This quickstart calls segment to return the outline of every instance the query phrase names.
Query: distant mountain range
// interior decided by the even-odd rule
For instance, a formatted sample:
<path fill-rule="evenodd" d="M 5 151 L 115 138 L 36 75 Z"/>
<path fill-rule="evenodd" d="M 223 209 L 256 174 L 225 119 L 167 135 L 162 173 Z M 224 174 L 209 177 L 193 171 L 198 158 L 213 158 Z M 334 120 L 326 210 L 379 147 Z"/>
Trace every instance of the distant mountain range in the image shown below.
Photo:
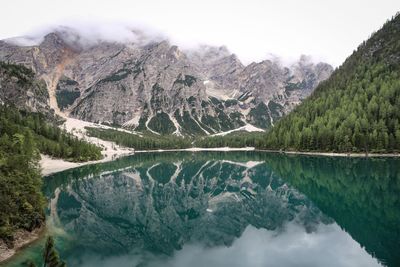
<path fill-rule="evenodd" d="M 209 135 L 231 130 L 250 124 L 262 129 L 267 129 L 310 95 L 318 84 L 329 77 L 333 69 L 328 63 L 313 63 L 309 57 L 303 56 L 295 63 L 286 67 L 277 60 L 268 60 L 244 66 L 238 58 L 224 47 L 202 46 L 195 50 L 183 51 L 166 41 L 123 43 L 100 41 L 87 46 L 82 43 L 84 37 L 66 27 L 46 35 L 38 45 L 27 45 L 16 44 L 19 39 L 11 39 L 0 41 L 0 61 L 22 64 L 33 70 L 37 78 L 45 82 L 48 91 L 38 100 L 31 94 L 25 104 L 30 105 L 39 101 L 43 107 L 47 105 L 58 114 L 110 125 L 121 126 L 143 132 L 152 132 L 156 134 L 195 135 Z"/>

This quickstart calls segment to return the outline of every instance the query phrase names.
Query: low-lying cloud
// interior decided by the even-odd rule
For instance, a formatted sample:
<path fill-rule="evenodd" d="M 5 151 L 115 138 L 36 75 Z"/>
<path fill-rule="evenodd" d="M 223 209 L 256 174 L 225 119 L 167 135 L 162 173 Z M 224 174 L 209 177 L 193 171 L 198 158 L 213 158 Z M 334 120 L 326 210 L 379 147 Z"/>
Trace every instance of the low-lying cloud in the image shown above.
<path fill-rule="evenodd" d="M 173 45 L 177 45 L 182 51 L 189 51 L 194 50 L 199 51 L 206 46 L 225 47 L 232 53 L 236 52 L 224 44 L 214 43 L 209 43 L 191 40 L 186 40 L 183 38 L 177 38 L 172 35 L 168 35 L 160 30 L 140 23 L 136 23 L 109 21 L 101 21 L 93 22 L 72 20 L 74 21 L 65 21 L 62 25 L 56 26 L 45 26 L 37 28 L 23 36 L 6 39 L 7 42 L 22 46 L 28 46 L 39 45 L 48 33 L 56 32 L 70 45 L 77 48 L 89 48 L 103 42 L 132 43 L 139 45 L 145 45 L 154 42 L 158 42 L 166 40 Z M 257 57 L 251 58 L 257 62 L 265 60 L 270 60 L 285 66 L 289 66 L 298 61 L 301 56 L 300 54 L 295 56 L 281 55 L 270 53 L 265 53 L 263 57 Z M 317 63 L 325 61 L 319 57 L 308 55 L 307 58 L 312 62 Z M 239 58 L 245 65 L 252 63 L 245 56 L 236 53 Z"/>
<path fill-rule="evenodd" d="M 307 233 L 304 228 L 291 221 L 283 232 L 259 229 L 249 226 L 240 238 L 235 241 L 231 247 L 205 247 L 198 245 L 187 245 L 181 250 L 176 252 L 174 256 L 170 258 L 137 253 L 120 257 L 102 258 L 92 256 L 82 259 L 76 259 L 72 266 L 85 267 L 101 267 L 112 266 L 127 267 L 138 266 L 161 267 L 202 267 L 206 266 L 225 267 L 240 267 L 244 266 L 255 267 L 276 267 L 280 266 L 291 267 L 317 267 L 321 266 L 328 267 L 352 267 L 356 266 L 369 267 L 382 266 L 355 241 L 335 223 L 328 225 L 320 224 L 316 232 Z"/>
<path fill-rule="evenodd" d="M 174 0 L 165 1 L 157 0 L 83 0 L 56 1 L 46 0 L 14 0 L 9 2 L 2 8 L 0 39 L 21 35 L 43 25 L 59 25 L 74 26 L 92 37 L 111 38 L 121 41 L 131 37 L 128 30 L 123 27 L 116 27 L 115 24 L 133 25 L 142 30 L 144 25 L 149 26 L 147 30 L 155 29 L 164 34 L 175 44 L 183 48 L 195 46 L 202 43 L 217 46 L 225 45 L 246 64 L 265 59 L 269 52 L 283 58 L 297 58 L 302 54 L 311 55 L 318 59 L 339 66 L 354 49 L 400 9 L 400 0 L 363 1 L 329 0 L 325 1 L 315 0 L 304 1 L 290 0 L 273 1 L 257 0 L 238 1 L 222 0 L 210 0 L 196 1 Z M 87 23 L 95 27 L 85 27 Z"/>
<path fill-rule="evenodd" d="M 8 42 L 23 46 L 39 45 L 43 40 L 46 35 L 53 32 L 57 32 L 66 42 L 72 45 L 78 45 L 86 48 L 102 42 L 134 43 L 136 44 L 143 45 L 152 42 L 170 39 L 167 36 L 153 28 L 142 25 L 137 25 L 119 22 L 82 22 L 74 21 L 72 22 L 65 22 L 65 24 L 56 26 L 44 26 L 36 29 L 24 36 L 16 37 L 7 39 Z"/>

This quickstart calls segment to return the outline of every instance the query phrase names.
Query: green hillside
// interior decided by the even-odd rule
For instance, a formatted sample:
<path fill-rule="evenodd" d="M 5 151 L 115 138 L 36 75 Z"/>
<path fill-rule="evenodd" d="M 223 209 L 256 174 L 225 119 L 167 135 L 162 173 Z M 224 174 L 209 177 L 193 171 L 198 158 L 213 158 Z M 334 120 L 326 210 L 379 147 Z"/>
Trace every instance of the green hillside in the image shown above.
<path fill-rule="evenodd" d="M 260 148 L 310 151 L 361 152 L 391 152 L 400 150 L 400 15 L 398 14 L 384 25 L 378 32 L 374 33 L 368 41 L 362 43 L 358 48 L 332 75 L 328 80 L 320 84 L 312 95 L 285 118 L 281 119 L 267 135 L 265 143 Z"/>

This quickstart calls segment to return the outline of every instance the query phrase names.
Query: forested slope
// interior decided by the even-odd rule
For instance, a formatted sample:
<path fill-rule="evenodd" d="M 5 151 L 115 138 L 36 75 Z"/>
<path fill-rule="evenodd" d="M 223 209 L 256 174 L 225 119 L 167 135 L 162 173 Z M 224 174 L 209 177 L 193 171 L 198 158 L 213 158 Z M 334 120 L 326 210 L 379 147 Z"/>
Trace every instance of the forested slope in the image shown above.
<path fill-rule="evenodd" d="M 391 152 L 400 150 L 400 15 L 398 14 L 384 25 L 379 31 L 373 34 L 369 40 L 361 44 L 355 52 L 346 60 L 342 66 L 335 70 L 329 79 L 319 85 L 311 96 L 286 117 L 279 121 L 273 129 L 267 134 L 265 142 L 260 148 L 308 151 L 363 152 Z"/>
<path fill-rule="evenodd" d="M 49 109 L 45 114 L 31 111 L 39 111 L 46 107 L 46 96 L 40 81 L 36 79 L 33 72 L 22 66 L 4 63 L 0 63 L 0 200 L 0 239 L 6 242 L 8 246 L 12 247 L 15 232 L 21 229 L 30 231 L 42 225 L 44 218 L 43 208 L 44 200 L 41 191 L 41 177 L 39 165 L 40 153 L 71 161 L 81 161 L 96 160 L 102 157 L 100 148 L 77 138 L 58 127 L 55 122 L 56 118 L 50 119 L 52 115 Z M 32 99 L 36 94 L 40 94 L 44 99 Z"/>
<path fill-rule="evenodd" d="M 3 127 L 1 127 L 0 148 L 0 239 L 5 240 L 11 247 L 14 233 L 17 229 L 33 230 L 42 224 L 44 220 L 44 215 L 43 211 L 44 203 L 44 199 L 41 193 L 41 177 L 38 162 L 40 158 L 39 152 L 35 144 L 32 132 L 26 128 L 21 128 L 17 131 L 9 132 L 8 134 L 4 132 Z M 3 126 L 4 119 L 1 117 L 1 126 Z"/>

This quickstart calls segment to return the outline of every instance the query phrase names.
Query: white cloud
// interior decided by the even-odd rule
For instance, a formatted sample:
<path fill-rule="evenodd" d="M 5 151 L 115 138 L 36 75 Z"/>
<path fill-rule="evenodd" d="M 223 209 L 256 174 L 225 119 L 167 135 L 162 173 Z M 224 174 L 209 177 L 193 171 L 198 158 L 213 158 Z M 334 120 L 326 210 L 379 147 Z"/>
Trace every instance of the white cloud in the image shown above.
<path fill-rule="evenodd" d="M 51 25 L 60 25 L 75 26 L 90 33 L 97 30 L 97 25 L 102 25 L 100 34 L 106 37 L 123 38 L 124 34 L 123 27 L 112 27 L 116 25 L 131 25 L 155 32 L 161 32 L 170 37 L 173 42 L 185 48 L 194 46 L 200 43 L 206 43 L 214 45 L 225 45 L 247 63 L 264 59 L 269 53 L 276 54 L 285 58 L 296 58 L 301 54 L 309 54 L 333 64 L 338 65 L 364 40 L 400 9 L 400 0 L 367 1 L 357 0 L 322 1 L 318 0 L 244 0 L 240 1 L 218 0 L 189 1 L 185 0 L 115 0 L 111 1 L 91 0 L 71 0 L 67 1 L 53 0 L 14 0 L 2 5 L 0 39 L 26 34 Z"/>
<path fill-rule="evenodd" d="M 291 221 L 283 231 L 270 231 L 263 229 L 257 229 L 251 226 L 247 227 L 243 234 L 229 247 L 222 246 L 212 247 L 204 247 L 198 244 L 185 245 L 182 250 L 176 252 L 172 257 L 160 256 L 153 256 L 148 253 L 140 252 L 133 252 L 128 255 L 109 257 L 102 257 L 84 254 L 81 258 L 73 257 L 71 265 L 85 267 L 98 267 L 113 266 L 128 267 L 132 266 L 173 267 L 185 267 L 220 266 L 239 267 L 243 266 L 262 267 L 267 266 L 306 267 L 352 267 L 356 266 L 369 267 L 375 267 L 382 266 L 376 259 L 371 256 L 355 241 L 335 223 L 328 225 L 320 224 L 316 232 L 307 233 L 304 228 Z"/>

